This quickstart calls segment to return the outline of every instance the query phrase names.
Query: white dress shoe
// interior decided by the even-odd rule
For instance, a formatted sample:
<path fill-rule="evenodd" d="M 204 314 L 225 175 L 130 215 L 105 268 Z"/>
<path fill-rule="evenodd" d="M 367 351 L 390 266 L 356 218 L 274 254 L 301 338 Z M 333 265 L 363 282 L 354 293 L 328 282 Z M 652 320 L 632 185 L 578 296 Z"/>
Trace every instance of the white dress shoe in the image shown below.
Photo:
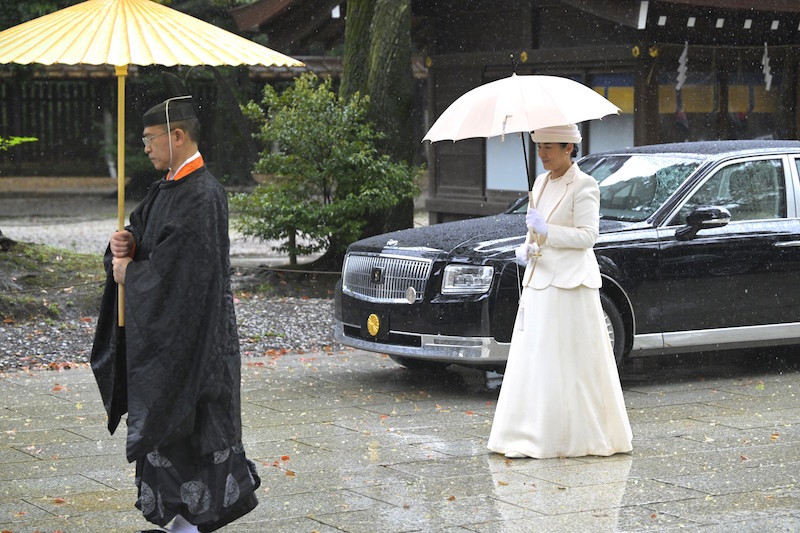
<path fill-rule="evenodd" d="M 504 454 L 506 458 L 514 459 L 523 458 L 527 457 L 527 456 L 519 452 L 514 451 L 510 451 Z"/>

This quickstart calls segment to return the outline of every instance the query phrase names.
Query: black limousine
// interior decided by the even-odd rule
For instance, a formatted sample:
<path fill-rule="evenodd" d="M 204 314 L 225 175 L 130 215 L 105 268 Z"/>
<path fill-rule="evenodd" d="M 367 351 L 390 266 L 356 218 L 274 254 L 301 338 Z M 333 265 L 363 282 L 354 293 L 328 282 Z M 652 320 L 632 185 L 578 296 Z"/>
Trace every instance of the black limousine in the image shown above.
<path fill-rule="evenodd" d="M 800 141 L 716 141 L 645 146 L 584 156 L 577 164 L 597 180 L 600 190 L 600 236 L 594 248 L 603 278 L 601 298 L 618 365 L 627 357 L 800 343 Z M 355 242 L 349 247 L 335 295 L 336 339 L 349 346 L 387 354 L 403 366 L 420 369 L 456 364 L 503 371 L 516 313 L 523 267 L 515 262 L 514 248 L 524 240 L 527 198 L 523 198 L 499 215 L 392 232 Z"/>

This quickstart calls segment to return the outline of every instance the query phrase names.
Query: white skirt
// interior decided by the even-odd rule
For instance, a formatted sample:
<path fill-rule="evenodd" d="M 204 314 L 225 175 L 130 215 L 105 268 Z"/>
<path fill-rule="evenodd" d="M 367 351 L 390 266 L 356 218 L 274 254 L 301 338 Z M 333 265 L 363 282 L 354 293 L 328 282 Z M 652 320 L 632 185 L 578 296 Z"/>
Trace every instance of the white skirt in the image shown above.
<path fill-rule="evenodd" d="M 518 452 L 533 458 L 574 457 L 590 455 L 607 456 L 632 450 L 632 435 L 618 374 L 602 310 L 598 290 L 582 286 L 574 289 L 545 288 L 541 290 L 526 288 L 523 292 L 510 347 L 508 359 L 488 444 L 489 449 L 498 453 Z"/>

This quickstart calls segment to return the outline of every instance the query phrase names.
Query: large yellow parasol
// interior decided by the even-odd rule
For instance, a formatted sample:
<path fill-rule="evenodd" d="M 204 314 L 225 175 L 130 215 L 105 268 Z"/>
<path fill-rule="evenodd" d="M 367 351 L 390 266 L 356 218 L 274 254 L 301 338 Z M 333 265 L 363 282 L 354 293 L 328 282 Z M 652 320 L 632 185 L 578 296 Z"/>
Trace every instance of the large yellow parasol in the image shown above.
<path fill-rule="evenodd" d="M 0 63 L 13 63 L 114 65 L 118 81 L 118 225 L 121 231 L 124 227 L 124 140 L 125 80 L 129 65 L 159 65 L 170 66 L 223 65 L 304 66 L 301 62 L 205 22 L 150 0 L 90 0 L 46 15 L 0 32 Z M 120 286 L 120 325 L 124 325 L 123 291 Z"/>

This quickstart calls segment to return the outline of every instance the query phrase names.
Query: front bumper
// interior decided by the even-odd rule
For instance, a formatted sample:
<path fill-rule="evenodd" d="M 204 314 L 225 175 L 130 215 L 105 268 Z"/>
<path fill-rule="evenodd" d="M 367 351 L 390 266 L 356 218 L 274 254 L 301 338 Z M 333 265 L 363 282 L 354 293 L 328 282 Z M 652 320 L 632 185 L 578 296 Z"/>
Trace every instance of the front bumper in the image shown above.
<path fill-rule="evenodd" d="M 336 319 L 334 335 L 335 339 L 341 343 L 358 349 L 407 357 L 426 361 L 467 365 L 482 365 L 506 362 L 510 343 L 499 343 L 492 337 L 473 337 L 442 335 L 424 334 L 390 330 L 385 341 L 365 337 L 361 335 L 361 326 L 348 324 Z"/>

